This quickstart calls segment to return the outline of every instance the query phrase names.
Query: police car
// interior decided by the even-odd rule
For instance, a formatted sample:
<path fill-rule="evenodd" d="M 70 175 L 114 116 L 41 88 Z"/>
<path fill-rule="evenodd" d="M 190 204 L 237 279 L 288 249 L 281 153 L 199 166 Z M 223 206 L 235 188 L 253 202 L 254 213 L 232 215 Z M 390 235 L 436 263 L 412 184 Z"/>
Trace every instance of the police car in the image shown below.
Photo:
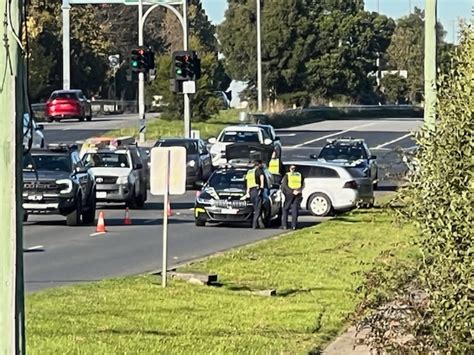
<path fill-rule="evenodd" d="M 204 226 L 208 223 L 229 222 L 245 223 L 253 221 L 253 207 L 249 197 L 246 193 L 247 187 L 246 177 L 249 170 L 253 169 L 253 161 L 259 159 L 268 162 L 272 150 L 261 144 L 234 144 L 226 148 L 226 156 L 229 160 L 227 164 L 223 165 L 216 169 L 197 195 L 194 209 L 196 226 Z M 264 171 L 268 192 L 263 197 L 262 212 L 259 224 L 269 227 L 273 221 L 280 221 L 281 211 L 281 194 L 278 186 L 274 182 L 272 175 L 265 166 Z"/>

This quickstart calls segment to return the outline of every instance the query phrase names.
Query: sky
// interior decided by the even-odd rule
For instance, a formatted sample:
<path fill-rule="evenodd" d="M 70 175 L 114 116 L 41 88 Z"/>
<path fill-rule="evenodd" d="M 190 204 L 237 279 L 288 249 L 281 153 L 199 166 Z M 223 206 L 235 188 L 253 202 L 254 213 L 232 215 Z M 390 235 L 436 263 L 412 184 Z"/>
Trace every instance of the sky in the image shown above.
<path fill-rule="evenodd" d="M 459 18 L 470 19 L 472 9 L 474 5 L 474 0 L 438 0 L 438 17 L 447 32 L 446 41 L 452 42 L 457 33 L 453 29 Z M 377 11 L 379 8 L 381 13 L 396 19 L 403 16 L 408 15 L 410 7 L 424 8 L 425 0 L 365 0 L 365 6 L 367 11 Z M 223 20 L 225 11 L 227 7 L 227 0 L 201 0 L 204 8 L 212 22 L 218 24 Z"/>

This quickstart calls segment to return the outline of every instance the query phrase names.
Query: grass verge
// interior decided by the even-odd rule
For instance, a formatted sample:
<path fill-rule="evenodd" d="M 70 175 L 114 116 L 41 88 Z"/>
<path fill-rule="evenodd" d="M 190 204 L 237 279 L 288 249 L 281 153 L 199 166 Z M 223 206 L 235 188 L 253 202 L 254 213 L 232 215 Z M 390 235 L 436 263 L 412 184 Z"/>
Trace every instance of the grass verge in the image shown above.
<path fill-rule="evenodd" d="M 192 130 L 200 130 L 200 135 L 203 140 L 218 135 L 222 129 L 230 124 L 239 122 L 239 110 L 233 109 L 222 111 L 218 114 L 213 116 L 206 122 L 192 122 Z M 164 137 L 179 137 L 183 135 L 183 121 L 179 120 L 165 120 L 158 118 L 147 121 L 147 132 L 146 136 L 147 140 L 155 140 Z M 116 137 L 127 136 L 131 136 L 138 137 L 138 131 L 137 127 L 129 127 L 110 131 L 104 134 L 106 136 Z"/>
<path fill-rule="evenodd" d="M 49 290 L 32 294 L 27 297 L 28 351 L 33 354 L 60 354 L 162 353 L 171 354 L 192 353 L 303 353 L 320 348 L 338 334 L 347 322 L 347 316 L 353 312 L 359 299 L 354 290 L 363 280 L 363 272 L 369 270 L 376 259 L 392 257 L 405 258 L 415 254 L 409 243 L 415 232 L 410 226 L 395 224 L 393 213 L 381 209 L 357 211 L 319 225 L 228 252 L 188 266 L 188 270 L 218 273 L 222 287 L 196 286 L 173 280 L 167 289 L 160 288 L 160 281 L 154 276 L 140 276 Z M 276 297 L 253 296 L 247 291 L 274 288 L 278 292 Z"/>

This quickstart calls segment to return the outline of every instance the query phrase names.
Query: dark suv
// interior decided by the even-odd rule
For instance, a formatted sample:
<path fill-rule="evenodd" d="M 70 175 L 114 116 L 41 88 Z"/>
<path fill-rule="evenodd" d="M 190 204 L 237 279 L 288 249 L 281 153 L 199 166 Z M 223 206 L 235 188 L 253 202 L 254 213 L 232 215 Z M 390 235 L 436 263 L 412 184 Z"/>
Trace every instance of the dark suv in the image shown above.
<path fill-rule="evenodd" d="M 29 214 L 58 214 L 66 216 L 68 226 L 80 225 L 81 223 L 90 224 L 95 221 L 96 203 L 95 182 L 82 162 L 76 148 L 63 145 L 51 145 L 46 149 L 34 149 L 24 158 L 23 169 L 23 198 L 24 220 L 26 221 Z"/>

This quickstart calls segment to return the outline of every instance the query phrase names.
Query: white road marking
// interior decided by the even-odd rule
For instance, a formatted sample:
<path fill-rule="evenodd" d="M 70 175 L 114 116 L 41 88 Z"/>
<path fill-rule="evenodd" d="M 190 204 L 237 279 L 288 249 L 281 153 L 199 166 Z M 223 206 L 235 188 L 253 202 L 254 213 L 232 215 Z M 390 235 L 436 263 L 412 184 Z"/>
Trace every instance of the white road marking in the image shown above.
<path fill-rule="evenodd" d="M 44 246 L 42 245 L 36 245 L 38 246 L 34 246 L 24 249 L 24 251 L 39 251 L 44 249 Z"/>
<path fill-rule="evenodd" d="M 291 137 L 296 136 L 296 133 L 282 134 L 278 134 L 277 132 L 277 136 L 280 137 Z"/>
<path fill-rule="evenodd" d="M 90 234 L 91 238 L 92 237 L 100 235 L 106 234 L 106 232 L 98 232 L 96 233 Z"/>
<path fill-rule="evenodd" d="M 412 133 L 409 133 L 405 135 L 393 140 L 380 145 L 374 148 L 375 149 L 380 149 L 385 147 L 391 144 L 395 143 L 411 136 L 412 136 Z"/>
<path fill-rule="evenodd" d="M 378 123 L 369 123 L 362 125 L 353 127 L 349 129 L 337 132 L 337 133 L 330 134 L 319 138 L 304 142 L 300 144 L 294 145 L 293 148 L 298 148 L 303 146 L 309 144 L 329 138 L 343 134 L 347 133 L 354 130 L 370 126 L 377 124 Z"/>
<path fill-rule="evenodd" d="M 150 219 L 145 221 L 144 220 L 144 224 L 152 223 L 153 222 L 158 220 L 156 219 Z"/>

